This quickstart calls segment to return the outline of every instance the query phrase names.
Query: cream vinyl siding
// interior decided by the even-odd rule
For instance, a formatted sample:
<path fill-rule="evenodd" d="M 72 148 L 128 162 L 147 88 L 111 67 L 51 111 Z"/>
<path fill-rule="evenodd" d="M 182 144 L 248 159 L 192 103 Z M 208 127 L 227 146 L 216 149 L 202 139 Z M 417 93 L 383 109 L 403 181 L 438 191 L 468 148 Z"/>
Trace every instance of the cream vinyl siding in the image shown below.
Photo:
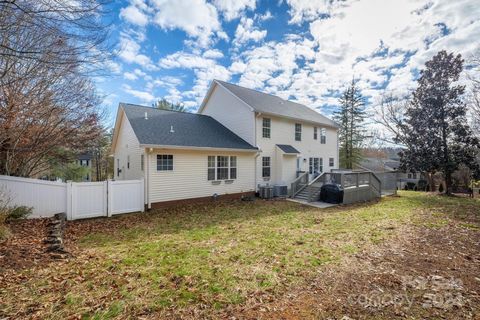
<path fill-rule="evenodd" d="M 154 149 L 149 154 L 149 183 L 150 189 L 149 194 L 151 203 L 192 198 L 207 197 L 211 196 L 216 193 L 218 195 L 254 191 L 255 186 L 255 174 L 254 165 L 255 153 L 228 152 L 216 151 L 205 151 L 162 149 Z M 237 179 L 234 179 L 232 183 L 227 183 L 223 180 L 217 185 L 208 180 L 208 156 L 237 156 Z M 173 171 L 157 171 L 157 154 L 173 155 Z"/>
<path fill-rule="evenodd" d="M 243 139 L 252 145 L 255 145 L 255 127 L 254 112 L 246 105 L 231 93 L 224 88 L 217 84 L 214 88 L 201 114 L 209 115 Z"/>
<path fill-rule="evenodd" d="M 272 176 L 270 180 L 266 181 L 259 175 L 257 174 L 256 185 L 272 184 L 284 184 L 289 185 L 296 175 L 296 156 L 286 156 L 275 146 L 278 144 L 284 144 L 291 145 L 299 151 L 301 170 L 308 172 L 308 161 L 309 157 L 319 157 L 323 158 L 323 170 L 328 171 L 338 167 L 337 136 L 337 130 L 318 124 L 312 124 L 298 120 L 294 120 L 263 114 L 259 114 L 256 118 L 256 125 L 257 145 L 261 152 L 256 162 L 257 172 L 261 173 L 261 157 L 269 155 L 272 159 Z M 262 132 L 263 118 L 271 118 L 271 138 L 262 138 Z M 302 123 L 302 130 L 301 141 L 295 141 L 295 123 Z M 320 144 L 320 128 L 326 128 L 326 144 Z M 329 158 L 335 158 L 335 167 L 329 167 L 328 163 Z M 314 129 L 315 125 L 318 129 L 318 138 L 314 141 Z M 281 168 L 277 167 L 281 165 Z"/>
<path fill-rule="evenodd" d="M 140 148 L 138 140 L 126 116 L 123 114 L 119 130 L 118 139 L 116 145 L 114 155 L 114 180 L 124 180 L 139 179 L 144 177 L 143 171 L 141 169 L 141 156 L 144 152 L 144 148 Z M 118 163 L 117 159 L 119 160 L 119 164 L 122 171 L 118 177 L 117 174 Z M 130 167 L 127 166 L 128 158 L 130 158 Z"/>

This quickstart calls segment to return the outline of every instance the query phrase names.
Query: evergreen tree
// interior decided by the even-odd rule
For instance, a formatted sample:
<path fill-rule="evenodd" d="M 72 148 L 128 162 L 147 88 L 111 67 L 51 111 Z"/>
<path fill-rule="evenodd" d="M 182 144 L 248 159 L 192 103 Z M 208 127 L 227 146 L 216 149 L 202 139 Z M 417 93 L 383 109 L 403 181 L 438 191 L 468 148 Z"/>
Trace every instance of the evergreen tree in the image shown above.
<path fill-rule="evenodd" d="M 358 164 L 362 157 L 361 148 L 365 136 L 364 121 L 366 114 L 364 109 L 365 101 L 354 79 L 351 83 L 349 86 L 343 93 L 339 100 L 340 104 L 340 109 L 334 113 L 334 118 L 336 122 L 340 124 L 339 135 L 339 142 L 340 146 L 339 155 L 340 168 L 353 169 L 356 164 Z"/>
<path fill-rule="evenodd" d="M 153 107 L 160 109 L 167 110 L 175 111 L 186 112 L 185 106 L 180 103 L 178 103 L 174 104 L 164 98 L 160 100 L 153 104 Z"/>
<path fill-rule="evenodd" d="M 458 80 L 463 69 L 463 60 L 460 54 L 456 56 L 440 50 L 430 61 L 426 62 L 426 69 L 421 71 L 418 81 L 418 86 L 406 111 L 405 120 L 402 126 L 401 135 L 397 139 L 406 145 L 406 149 L 401 152 L 401 164 L 404 169 L 412 169 L 425 172 L 432 175 L 436 172 L 442 172 L 445 180 L 445 190 L 447 194 L 451 194 L 452 174 L 462 163 L 474 170 L 478 170 L 475 159 L 479 144 L 478 138 L 474 137 L 466 119 L 467 108 L 465 103 L 462 99 L 465 90 L 464 86 L 454 84 Z"/>

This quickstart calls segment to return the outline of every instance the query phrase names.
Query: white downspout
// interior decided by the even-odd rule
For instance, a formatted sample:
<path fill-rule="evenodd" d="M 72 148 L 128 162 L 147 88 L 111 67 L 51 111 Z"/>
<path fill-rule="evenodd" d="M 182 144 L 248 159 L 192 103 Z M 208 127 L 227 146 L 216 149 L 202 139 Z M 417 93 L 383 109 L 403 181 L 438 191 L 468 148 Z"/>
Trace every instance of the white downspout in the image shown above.
<path fill-rule="evenodd" d="M 258 159 L 260 155 L 261 151 L 259 146 L 258 145 L 257 135 L 258 129 L 257 131 L 258 118 L 263 114 L 259 112 L 254 112 L 254 135 L 255 147 L 259 148 L 255 156 L 255 182 L 254 189 L 256 193 L 257 191 L 258 181 L 260 180 L 258 174 L 258 167 L 257 169 L 258 163 Z"/>
<path fill-rule="evenodd" d="M 150 154 L 151 148 L 149 149 L 145 149 L 146 153 L 146 170 L 148 178 L 147 181 L 147 208 L 150 209 L 151 209 L 151 198 L 150 194 L 151 186 L 150 164 Z"/>

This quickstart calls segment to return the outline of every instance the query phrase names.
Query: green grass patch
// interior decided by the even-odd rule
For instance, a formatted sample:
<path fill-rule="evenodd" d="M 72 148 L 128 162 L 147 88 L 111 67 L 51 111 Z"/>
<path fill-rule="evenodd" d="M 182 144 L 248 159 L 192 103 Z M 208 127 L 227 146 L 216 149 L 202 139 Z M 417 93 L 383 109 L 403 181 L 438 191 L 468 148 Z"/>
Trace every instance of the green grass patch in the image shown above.
<path fill-rule="evenodd" d="M 232 304 L 243 303 L 250 294 L 259 292 L 280 293 L 290 286 L 303 282 L 315 276 L 317 270 L 326 264 L 333 263 L 366 247 L 386 240 L 403 224 L 415 223 L 440 227 L 451 219 L 477 219 L 480 202 L 476 200 L 444 197 L 417 192 L 401 192 L 399 197 L 388 197 L 374 203 L 324 209 L 311 208 L 288 202 L 266 201 L 223 203 L 207 206 L 194 206 L 119 218 L 122 226 L 85 235 L 78 243 L 90 255 L 98 258 L 80 262 L 75 259 L 63 267 L 59 276 L 67 279 L 63 285 L 66 292 L 64 307 L 55 312 L 55 319 L 80 314 L 89 319 L 111 319 L 128 310 L 129 314 L 160 310 L 169 307 L 179 308 L 200 304 L 216 309 Z M 19 286 L 18 296 L 26 295 L 42 305 L 63 293 L 52 290 L 54 284 L 49 280 L 52 275 L 47 268 L 36 274 L 31 274 L 27 282 Z M 478 228 L 477 222 L 469 222 L 465 227 Z M 0 299 L 8 297 L 7 290 L 0 293 Z M 97 301 L 108 301 L 99 308 Z M 15 304 L 11 301 L 11 312 Z"/>

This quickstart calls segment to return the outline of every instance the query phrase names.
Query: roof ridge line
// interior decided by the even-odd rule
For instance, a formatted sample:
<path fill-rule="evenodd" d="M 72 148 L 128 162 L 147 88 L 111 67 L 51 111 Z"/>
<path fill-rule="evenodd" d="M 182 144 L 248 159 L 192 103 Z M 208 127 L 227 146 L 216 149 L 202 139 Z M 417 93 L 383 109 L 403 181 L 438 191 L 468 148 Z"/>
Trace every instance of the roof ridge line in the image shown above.
<path fill-rule="evenodd" d="M 203 114 L 194 113 L 192 112 L 180 111 L 176 110 L 162 109 L 154 107 L 140 105 L 129 103 L 119 102 L 119 106 L 127 106 L 143 108 L 155 110 L 160 111 L 173 112 L 191 115 L 196 115 L 200 116 L 209 117 L 211 118 L 211 116 Z"/>

